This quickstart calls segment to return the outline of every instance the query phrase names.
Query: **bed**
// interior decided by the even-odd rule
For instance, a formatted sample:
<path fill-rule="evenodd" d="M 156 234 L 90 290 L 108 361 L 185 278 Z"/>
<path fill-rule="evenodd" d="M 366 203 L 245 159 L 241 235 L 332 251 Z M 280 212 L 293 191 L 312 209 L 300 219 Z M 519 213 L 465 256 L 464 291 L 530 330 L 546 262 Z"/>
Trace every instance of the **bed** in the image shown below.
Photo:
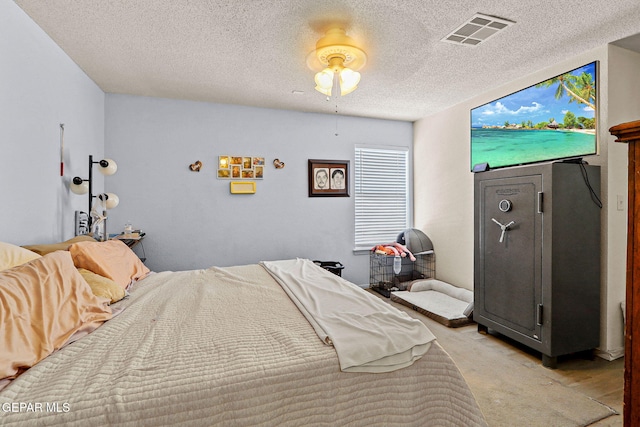
<path fill-rule="evenodd" d="M 411 317 L 308 260 L 286 260 L 249 265 L 174 272 L 148 272 L 124 244 L 100 242 L 75 242 L 56 251 L 0 271 L 0 292 L 16 283 L 17 274 L 52 260 L 67 265 L 113 281 L 124 290 L 122 298 L 96 290 L 87 276 L 72 272 L 46 275 L 50 287 L 60 281 L 75 281 L 74 288 L 95 291 L 82 306 L 96 305 L 89 313 L 87 323 L 67 332 L 63 342 L 31 366 L 18 369 L 17 375 L 0 392 L 0 425 L 169 425 L 280 426 L 323 425 L 482 426 L 487 425 L 471 392 L 453 361 L 434 339 L 411 348 L 404 359 L 372 365 L 349 362 L 348 346 L 357 358 L 388 346 L 405 345 L 404 340 L 380 340 L 384 345 L 369 346 L 384 335 L 383 327 L 370 328 L 367 318 L 387 319 L 378 314 L 388 311 L 392 318 L 411 326 Z M 101 256 L 78 262 L 74 246 L 88 246 L 103 249 Z M 133 278 L 125 285 L 114 279 L 113 268 L 102 268 L 111 261 L 129 270 L 125 277 Z M 0 315 L 0 332 L 7 334 L 7 319 Z M 324 298 L 334 298 L 333 309 L 322 308 Z M 340 328 L 344 322 L 358 325 L 345 333 Z M 430 334 L 419 330 L 418 341 Z M 309 314 L 317 316 L 318 322 L 306 319 Z"/>

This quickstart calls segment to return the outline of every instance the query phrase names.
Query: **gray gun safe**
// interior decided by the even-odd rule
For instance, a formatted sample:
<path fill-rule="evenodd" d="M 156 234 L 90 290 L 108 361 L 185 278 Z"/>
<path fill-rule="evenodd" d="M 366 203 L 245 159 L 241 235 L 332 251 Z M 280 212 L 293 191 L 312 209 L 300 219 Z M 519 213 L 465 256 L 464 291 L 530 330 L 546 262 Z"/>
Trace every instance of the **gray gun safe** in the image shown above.
<path fill-rule="evenodd" d="M 555 368 L 558 356 L 595 349 L 599 344 L 600 319 L 600 167 L 583 164 L 558 162 L 475 173 L 474 208 L 474 319 L 478 324 L 478 332 L 486 332 L 490 328 L 541 353 L 543 366 Z"/>

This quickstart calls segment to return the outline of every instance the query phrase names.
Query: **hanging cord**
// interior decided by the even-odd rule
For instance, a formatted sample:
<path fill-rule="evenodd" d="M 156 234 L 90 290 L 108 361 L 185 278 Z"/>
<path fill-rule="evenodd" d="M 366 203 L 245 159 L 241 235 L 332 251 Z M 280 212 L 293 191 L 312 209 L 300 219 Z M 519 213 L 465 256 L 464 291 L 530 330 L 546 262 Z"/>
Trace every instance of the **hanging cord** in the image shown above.
<path fill-rule="evenodd" d="M 331 101 L 332 96 L 335 103 L 335 112 L 336 116 L 335 123 L 335 132 L 334 134 L 336 137 L 339 136 L 338 129 L 338 99 L 339 93 L 338 93 L 340 86 L 338 74 L 334 73 L 333 79 L 333 83 L 331 95 L 326 98 L 327 102 Z"/>
<path fill-rule="evenodd" d="M 335 122 L 335 132 L 334 134 L 336 137 L 339 136 L 338 129 L 338 120 L 339 116 L 338 111 L 337 94 L 335 97 L 335 111 L 334 111 L 336 115 Z M 330 101 L 331 99 L 328 95 L 326 99 L 328 101 Z"/>
<path fill-rule="evenodd" d="M 63 177 L 64 175 L 64 124 L 60 122 L 60 176 Z"/>
<path fill-rule="evenodd" d="M 589 179 L 587 171 L 585 166 L 586 162 L 580 162 L 580 167 L 582 175 L 586 185 L 589 189 L 592 201 L 593 201 L 601 210 L 603 206 L 602 203 L 600 199 L 594 190 L 589 181 Z"/>
<path fill-rule="evenodd" d="M 335 109 L 336 118 L 335 121 L 335 135 L 336 137 L 339 136 L 338 129 L 338 117 L 339 119 L 338 110 L 338 105 L 336 100 Z"/>

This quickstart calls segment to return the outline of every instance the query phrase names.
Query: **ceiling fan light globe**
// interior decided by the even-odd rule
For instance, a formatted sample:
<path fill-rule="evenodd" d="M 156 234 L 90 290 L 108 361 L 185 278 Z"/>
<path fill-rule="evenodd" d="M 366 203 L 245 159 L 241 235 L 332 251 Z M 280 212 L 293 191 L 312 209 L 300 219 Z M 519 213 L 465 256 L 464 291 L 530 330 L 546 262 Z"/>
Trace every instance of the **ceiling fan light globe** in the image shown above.
<path fill-rule="evenodd" d="M 326 68 L 319 72 L 315 74 L 315 81 L 316 85 L 322 88 L 330 90 L 332 88 L 334 75 L 333 71 L 329 68 Z"/>
<path fill-rule="evenodd" d="M 331 88 L 328 89 L 320 87 L 321 86 L 316 86 L 315 89 L 316 90 L 321 93 L 327 96 L 328 97 L 330 97 L 332 93 Z"/>
<path fill-rule="evenodd" d="M 347 95 L 352 92 L 356 89 L 361 77 L 360 73 L 352 70 L 348 68 L 344 68 L 340 73 L 340 80 L 341 96 Z"/>

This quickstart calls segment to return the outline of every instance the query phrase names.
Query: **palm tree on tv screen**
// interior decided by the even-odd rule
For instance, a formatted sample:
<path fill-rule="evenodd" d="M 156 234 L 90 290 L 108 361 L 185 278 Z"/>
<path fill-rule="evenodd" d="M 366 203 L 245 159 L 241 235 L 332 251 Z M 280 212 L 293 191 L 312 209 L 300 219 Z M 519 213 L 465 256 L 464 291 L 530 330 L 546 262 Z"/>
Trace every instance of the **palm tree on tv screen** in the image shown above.
<path fill-rule="evenodd" d="M 536 87 L 550 87 L 558 83 L 555 94 L 555 99 L 561 99 L 565 94 L 570 97 L 569 102 L 577 102 L 583 104 L 593 109 L 595 115 L 596 107 L 595 100 L 596 92 L 595 83 L 591 74 L 584 72 L 578 76 L 568 73 L 558 76 L 536 85 Z"/>

